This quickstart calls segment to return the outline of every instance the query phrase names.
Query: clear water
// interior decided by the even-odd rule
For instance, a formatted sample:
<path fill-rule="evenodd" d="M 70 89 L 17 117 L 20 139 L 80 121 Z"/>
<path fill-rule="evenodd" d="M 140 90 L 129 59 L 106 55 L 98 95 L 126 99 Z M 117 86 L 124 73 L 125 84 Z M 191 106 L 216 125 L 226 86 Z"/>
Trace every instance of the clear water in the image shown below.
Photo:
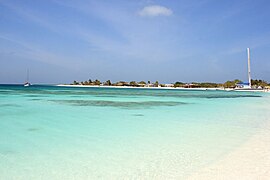
<path fill-rule="evenodd" d="M 270 100 L 269 94 L 263 93 L 208 91 L 161 90 L 133 89 L 95 88 L 80 88 L 45 86 L 36 86 L 26 87 L 15 85 L 0 85 L 0 179 L 21 179 L 25 180 L 36 179 L 183 179 L 199 169 L 217 161 L 245 142 L 254 134 L 260 130 L 269 119 L 270 112 L 268 107 Z"/>

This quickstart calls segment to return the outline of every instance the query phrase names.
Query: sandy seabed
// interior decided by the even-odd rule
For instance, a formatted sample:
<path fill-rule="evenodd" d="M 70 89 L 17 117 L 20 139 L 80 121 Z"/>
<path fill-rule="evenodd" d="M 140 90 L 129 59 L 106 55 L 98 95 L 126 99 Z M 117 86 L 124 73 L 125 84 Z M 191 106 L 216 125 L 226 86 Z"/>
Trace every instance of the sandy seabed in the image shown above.
<path fill-rule="evenodd" d="M 191 180 L 251 180 L 270 180 L 270 123 L 266 123 L 266 125 L 261 128 L 258 133 L 254 134 L 248 141 L 241 146 L 222 158 L 218 161 L 203 168 L 194 173 L 186 179 Z M 172 88 L 159 88 L 162 89 L 179 89 L 177 88 Z M 58 85 L 61 86 L 69 86 L 74 87 L 74 85 Z M 198 88 L 198 90 L 207 90 L 202 88 Z M 157 177 L 157 179 L 164 179 Z M 121 88 L 127 88 L 125 87 L 118 87 Z M 81 85 L 76 87 L 82 87 Z M 210 89 L 213 90 L 218 90 L 216 89 Z"/>

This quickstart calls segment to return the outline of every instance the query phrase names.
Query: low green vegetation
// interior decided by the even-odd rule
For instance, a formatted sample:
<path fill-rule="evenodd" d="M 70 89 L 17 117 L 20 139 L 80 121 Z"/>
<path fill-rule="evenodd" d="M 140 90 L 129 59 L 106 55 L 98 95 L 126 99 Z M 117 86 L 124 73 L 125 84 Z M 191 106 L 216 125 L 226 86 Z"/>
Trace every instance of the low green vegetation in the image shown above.
<path fill-rule="evenodd" d="M 237 83 L 242 83 L 242 81 L 238 79 L 227 81 L 224 83 L 202 82 L 195 82 L 189 83 L 177 81 L 177 82 L 169 84 L 160 84 L 157 80 L 153 83 L 150 82 L 152 81 L 147 81 L 147 83 L 144 81 L 138 81 L 140 82 L 132 81 L 128 82 L 124 81 L 119 81 L 114 83 L 109 80 L 102 82 L 101 81 L 97 79 L 93 81 L 90 79 L 87 81 L 80 81 L 82 82 L 76 81 L 72 81 L 74 82 L 70 84 L 73 85 L 82 85 L 101 86 L 122 86 L 141 87 L 161 87 L 188 88 L 235 88 Z M 259 87 L 266 88 L 270 87 L 270 84 L 266 83 L 268 82 L 264 80 L 253 80 L 252 78 L 251 82 L 253 87 Z"/>
<path fill-rule="evenodd" d="M 259 87 L 259 86 L 263 87 L 270 86 L 270 82 L 269 85 L 266 81 L 262 80 L 256 80 L 258 79 L 254 80 L 252 78 L 251 83 L 254 87 L 255 86 Z"/>
<path fill-rule="evenodd" d="M 224 88 L 233 88 L 237 85 L 235 84 L 242 83 L 242 81 L 238 79 L 236 79 L 232 81 L 226 81 L 223 85 Z"/>

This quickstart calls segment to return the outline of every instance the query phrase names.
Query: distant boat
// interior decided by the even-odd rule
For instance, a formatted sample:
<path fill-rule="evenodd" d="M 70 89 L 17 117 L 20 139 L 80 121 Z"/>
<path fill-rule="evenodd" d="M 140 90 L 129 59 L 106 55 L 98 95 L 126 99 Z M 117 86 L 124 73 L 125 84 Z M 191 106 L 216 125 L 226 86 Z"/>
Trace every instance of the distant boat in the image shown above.
<path fill-rule="evenodd" d="M 24 84 L 25 87 L 27 87 L 31 85 L 29 81 L 29 70 L 27 70 L 27 79 L 25 83 Z"/>
<path fill-rule="evenodd" d="M 28 82 L 27 82 L 23 85 L 26 87 L 32 85 Z"/>
<path fill-rule="evenodd" d="M 250 64 L 250 50 L 251 49 L 247 48 L 248 64 L 248 83 L 244 83 L 240 82 L 242 83 L 237 83 L 235 89 L 234 87 L 234 91 L 253 91 L 252 87 L 251 86 L 251 79 Z"/>
<path fill-rule="evenodd" d="M 237 91 L 253 92 L 268 92 L 268 90 L 266 89 L 260 88 L 262 87 L 258 88 L 252 88 L 251 79 L 250 61 L 250 50 L 251 49 L 247 48 L 248 62 L 248 81 L 250 82 L 246 83 L 240 83 L 236 84 L 236 87 L 232 90 Z"/>
<path fill-rule="evenodd" d="M 250 64 L 250 50 L 251 49 L 247 48 L 248 64 L 248 83 L 240 83 L 236 84 L 236 86 L 235 90 L 250 90 L 252 89 L 251 80 Z"/>

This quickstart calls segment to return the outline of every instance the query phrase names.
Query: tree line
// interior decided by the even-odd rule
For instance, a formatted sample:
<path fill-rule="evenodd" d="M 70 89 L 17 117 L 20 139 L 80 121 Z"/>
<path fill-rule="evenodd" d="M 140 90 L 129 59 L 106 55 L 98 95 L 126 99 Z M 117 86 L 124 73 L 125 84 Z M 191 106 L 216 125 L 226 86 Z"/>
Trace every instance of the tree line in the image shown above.
<path fill-rule="evenodd" d="M 156 81 L 153 83 L 152 83 L 149 81 L 145 82 L 145 81 L 136 82 L 136 81 L 125 82 L 127 81 L 119 81 L 114 83 L 110 80 L 104 81 L 106 82 L 101 82 L 101 81 L 97 79 L 93 81 L 90 79 L 87 81 L 81 81 L 81 82 L 74 80 L 72 84 L 71 82 L 71 85 L 88 85 L 101 86 L 99 85 L 106 86 L 129 86 L 140 87 L 149 86 L 156 87 L 164 85 L 158 83 L 160 82 Z"/>
<path fill-rule="evenodd" d="M 157 81 L 153 82 L 149 81 L 145 82 L 146 81 L 138 81 L 140 82 L 133 81 L 127 82 L 125 81 L 111 82 L 111 80 L 106 80 L 108 81 L 102 82 L 97 79 L 93 81 L 90 79 L 87 81 L 82 81 L 80 82 L 75 80 L 70 84 L 73 85 L 83 85 L 102 86 L 122 86 L 141 87 L 175 87 L 194 88 L 221 88 L 232 88 L 236 87 L 236 84 L 241 83 L 242 83 L 242 81 L 238 79 L 227 81 L 223 83 L 203 82 L 190 82 L 192 83 L 180 82 L 178 81 L 174 83 L 168 84 L 164 84 L 160 83 Z M 251 79 L 251 83 L 253 87 L 260 87 L 264 88 L 265 87 L 270 86 L 267 81 L 263 80 Z"/>

